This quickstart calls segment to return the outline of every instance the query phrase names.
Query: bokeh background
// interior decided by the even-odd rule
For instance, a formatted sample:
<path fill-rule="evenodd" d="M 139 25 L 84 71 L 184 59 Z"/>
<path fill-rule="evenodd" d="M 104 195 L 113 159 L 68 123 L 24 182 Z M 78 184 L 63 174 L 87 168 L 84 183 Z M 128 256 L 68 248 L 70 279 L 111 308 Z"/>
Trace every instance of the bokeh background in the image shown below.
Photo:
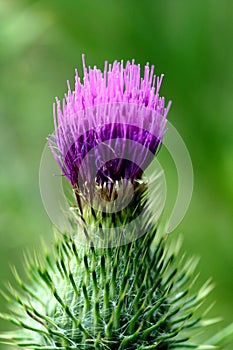
<path fill-rule="evenodd" d="M 13 280 L 10 270 L 10 264 L 22 269 L 22 252 L 26 249 L 40 249 L 40 235 L 44 237 L 49 246 L 53 241 L 51 223 L 42 205 L 38 182 L 38 171 L 46 136 L 53 131 L 52 106 L 55 96 L 62 97 L 66 89 L 66 79 L 73 81 L 75 67 L 81 67 L 81 54 L 85 52 L 87 64 L 103 67 L 104 60 L 133 59 L 143 65 L 148 61 L 154 65 L 157 73 L 166 73 L 161 93 L 174 102 L 168 118 L 183 137 L 192 159 L 195 179 L 193 198 L 187 214 L 173 235 L 183 234 L 185 248 L 188 254 L 198 254 L 201 258 L 199 266 L 200 273 L 199 284 L 211 276 L 217 285 L 208 301 L 217 301 L 210 315 L 223 317 L 223 322 L 211 328 L 213 333 L 233 321 L 233 47 L 233 2 L 229 0 L 166 0 L 160 1 L 144 0 L 104 0 L 100 1 L 80 0 L 0 0 L 0 278 L 0 287 Z M 175 188 L 177 179 L 172 184 L 173 172 L 167 169 L 171 189 Z M 6 311 L 5 302 L 0 298 L 0 310 Z M 0 322 L 0 333 L 8 326 Z M 233 349 L 233 344 L 226 349 Z"/>

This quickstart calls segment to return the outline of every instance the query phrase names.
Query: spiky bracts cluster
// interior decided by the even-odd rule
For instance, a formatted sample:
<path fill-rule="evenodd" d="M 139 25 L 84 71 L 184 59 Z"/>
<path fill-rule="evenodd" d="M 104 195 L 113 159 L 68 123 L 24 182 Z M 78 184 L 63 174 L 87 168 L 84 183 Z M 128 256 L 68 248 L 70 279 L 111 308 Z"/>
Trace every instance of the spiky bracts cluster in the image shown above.
<path fill-rule="evenodd" d="M 55 254 L 46 253 L 46 259 L 37 258 L 33 261 L 27 260 L 26 271 L 30 277 L 28 283 L 24 283 L 16 273 L 16 279 L 22 289 L 18 292 L 11 288 L 11 297 L 7 294 L 6 299 L 11 305 L 13 315 L 1 315 L 21 329 L 0 337 L 2 341 L 20 346 L 26 349 L 51 350 L 91 349 L 122 350 L 171 349 L 182 348 L 212 349 L 207 345 L 202 345 L 193 344 L 190 340 L 192 329 L 205 326 L 213 322 L 205 320 L 200 316 L 195 316 L 196 310 L 213 287 L 208 281 L 197 293 L 191 294 L 192 285 L 194 281 L 193 276 L 196 265 L 196 259 L 185 260 L 179 253 L 180 242 L 169 246 L 166 240 L 166 236 L 151 231 L 139 239 L 127 245 L 108 249 L 86 248 L 80 249 L 72 238 L 64 237 L 57 242 Z"/>

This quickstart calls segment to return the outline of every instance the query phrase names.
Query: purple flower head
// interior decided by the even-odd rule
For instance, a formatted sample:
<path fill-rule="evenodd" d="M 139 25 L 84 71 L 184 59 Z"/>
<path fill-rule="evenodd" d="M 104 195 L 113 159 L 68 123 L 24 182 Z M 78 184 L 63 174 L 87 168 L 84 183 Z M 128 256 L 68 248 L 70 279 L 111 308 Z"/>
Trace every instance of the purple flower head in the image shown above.
<path fill-rule="evenodd" d="M 159 92 L 163 76 L 158 77 L 154 76 L 154 67 L 147 64 L 144 68 L 144 73 L 142 78 L 140 65 L 128 61 L 124 67 L 122 62 L 116 61 L 112 64 L 105 63 L 103 72 L 96 68 L 86 68 L 83 55 L 83 65 L 84 77 L 82 83 L 76 69 L 75 88 L 73 92 L 68 81 L 68 92 L 62 102 L 57 99 L 54 108 L 55 135 L 50 135 L 48 139 L 56 160 L 63 172 L 74 188 L 80 187 L 80 182 L 90 185 L 94 181 L 96 185 L 101 186 L 123 180 L 129 180 L 133 183 L 136 180 L 140 179 L 145 168 L 149 165 L 161 144 L 166 123 L 166 118 L 170 104 L 166 108 L 164 98 L 159 96 Z"/>

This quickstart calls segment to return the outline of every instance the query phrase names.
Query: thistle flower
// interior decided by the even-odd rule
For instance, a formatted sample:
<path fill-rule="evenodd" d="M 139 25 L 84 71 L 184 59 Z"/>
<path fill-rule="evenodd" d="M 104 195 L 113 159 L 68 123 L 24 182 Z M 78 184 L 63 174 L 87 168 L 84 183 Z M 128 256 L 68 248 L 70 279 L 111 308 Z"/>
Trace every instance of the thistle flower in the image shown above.
<path fill-rule="evenodd" d="M 20 290 L 10 287 L 8 293 L 2 293 L 12 309 L 9 314 L 0 314 L 0 317 L 14 324 L 19 329 L 0 335 L 1 342 L 27 349 L 42 350 L 135 350 L 147 350 L 151 349 L 166 350 L 184 348 L 204 350 L 219 348 L 224 340 L 232 338 L 233 332 L 232 325 L 203 344 L 191 339 L 195 329 L 200 329 L 217 321 L 205 319 L 208 309 L 203 313 L 196 311 L 212 289 L 212 284 L 208 281 L 196 292 L 191 291 L 195 280 L 195 269 L 198 261 L 193 258 L 187 260 L 179 253 L 180 241 L 168 243 L 169 237 L 153 225 L 146 230 L 144 235 L 124 245 L 110 246 L 109 248 L 97 247 L 89 244 L 84 247 L 79 245 L 76 230 L 70 235 L 65 233 L 56 241 L 53 253 L 45 251 L 43 258 L 36 255 L 34 259 L 27 255 L 25 265 L 29 282 L 22 281 L 15 268 L 13 271 Z M 115 228 L 120 221 L 125 224 L 134 217 L 138 207 L 145 209 L 138 226 L 134 225 L 133 230 L 137 231 L 148 223 L 150 217 L 155 215 L 153 201 L 148 205 L 147 194 L 143 180 L 143 172 L 150 163 L 161 145 L 169 106 L 164 108 L 164 98 L 159 98 L 159 91 L 162 79 L 153 77 L 153 69 L 146 65 L 144 72 L 144 78 L 140 79 L 140 67 L 133 62 L 124 68 L 122 63 L 116 62 L 107 69 L 106 63 L 103 75 L 97 68 L 87 70 L 84 62 L 84 83 L 81 84 L 77 71 L 75 91 L 71 92 L 70 86 L 62 106 L 57 99 L 57 110 L 54 114 L 55 122 L 55 135 L 49 137 L 50 146 L 63 173 L 69 180 L 75 192 L 82 220 L 86 223 L 88 219 L 101 228 L 107 216 L 111 227 Z M 108 216 L 102 212 L 99 217 L 93 208 L 87 213 L 80 203 L 80 188 L 84 191 L 82 199 L 93 194 L 92 189 L 103 189 L 108 202 L 114 200 L 120 194 L 118 181 L 132 185 L 134 190 L 134 201 L 117 216 L 115 212 Z M 77 230 L 89 233 L 87 227 L 80 224 Z M 127 225 L 123 225 L 122 232 L 131 231 Z"/>
<path fill-rule="evenodd" d="M 115 61 L 112 66 L 106 62 L 103 73 L 95 67 L 87 69 L 83 58 L 83 66 L 84 76 L 82 85 L 77 69 L 76 71 L 75 90 L 72 92 L 68 81 L 68 92 L 62 104 L 57 98 L 54 114 L 55 135 L 51 135 L 48 140 L 53 151 L 57 162 L 61 168 L 63 173 L 67 177 L 74 188 L 82 188 L 86 195 L 92 186 L 104 188 L 106 197 L 110 200 L 113 195 L 117 196 L 117 182 L 122 181 L 129 181 L 134 184 L 141 178 L 144 170 L 150 164 L 162 141 L 166 119 L 170 104 L 166 108 L 164 98 L 159 96 L 159 92 L 163 76 L 158 77 L 154 76 L 154 67 L 145 66 L 143 79 L 141 78 L 140 65 L 136 65 L 134 61 L 126 63 L 125 68 L 122 62 Z"/>

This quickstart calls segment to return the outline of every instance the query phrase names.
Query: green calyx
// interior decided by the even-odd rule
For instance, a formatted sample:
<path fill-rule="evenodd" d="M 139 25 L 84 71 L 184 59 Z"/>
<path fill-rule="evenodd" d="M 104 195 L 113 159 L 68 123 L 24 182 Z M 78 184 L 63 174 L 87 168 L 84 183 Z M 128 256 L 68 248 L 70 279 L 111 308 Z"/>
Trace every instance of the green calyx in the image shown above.
<path fill-rule="evenodd" d="M 181 240 L 174 242 L 160 228 L 156 230 L 152 214 L 156 209 L 156 203 L 160 204 L 160 197 L 155 185 L 155 193 L 148 199 L 146 181 L 140 181 L 134 188 L 134 197 L 129 206 L 116 213 L 105 214 L 85 204 L 76 191 L 77 205 L 69 219 L 73 227 L 73 234 L 57 234 L 53 252 L 44 251 L 43 256 L 27 257 L 25 267 L 29 279 L 25 283 L 14 268 L 13 271 L 18 285 L 16 289 L 10 287 L 8 292 L 2 292 L 11 310 L 8 314 L 0 314 L 1 318 L 10 322 L 17 328 L 11 332 L 0 335 L 0 342 L 18 346 L 24 349 L 45 350 L 110 350 L 189 349 L 207 350 L 212 349 L 223 349 L 222 344 L 233 336 L 233 327 L 230 326 L 203 344 L 194 341 L 195 330 L 201 330 L 219 319 L 205 319 L 206 312 L 202 313 L 198 308 L 202 305 L 213 286 L 208 280 L 196 293 L 192 290 L 196 277 L 195 270 L 198 259 L 192 258 L 187 260 L 180 252 Z M 85 246 L 80 244 L 80 237 L 84 237 Z M 94 227 L 94 234 L 89 232 Z M 137 234 L 140 227 L 142 234 Z M 123 191 L 122 196 L 129 194 Z"/>
<path fill-rule="evenodd" d="M 197 259 L 186 260 L 179 253 L 180 241 L 175 245 L 168 243 L 168 238 L 155 230 L 151 230 L 143 236 L 127 245 L 109 248 L 81 247 L 72 237 L 64 236 L 58 239 L 53 253 L 46 253 L 44 258 L 27 259 L 26 269 L 29 276 L 27 284 L 22 281 L 14 269 L 15 276 L 20 288 L 19 293 L 12 289 L 6 297 L 13 311 L 10 315 L 0 315 L 15 325 L 20 329 L 1 336 L 1 341 L 17 345 L 26 349 L 48 349 L 52 350 L 79 349 L 173 349 L 184 348 L 211 349 L 215 346 L 193 344 L 190 339 L 194 329 L 210 324 L 212 320 L 204 320 L 200 314 L 196 315 L 196 311 L 213 287 L 208 281 L 197 293 L 191 293 Z"/>

